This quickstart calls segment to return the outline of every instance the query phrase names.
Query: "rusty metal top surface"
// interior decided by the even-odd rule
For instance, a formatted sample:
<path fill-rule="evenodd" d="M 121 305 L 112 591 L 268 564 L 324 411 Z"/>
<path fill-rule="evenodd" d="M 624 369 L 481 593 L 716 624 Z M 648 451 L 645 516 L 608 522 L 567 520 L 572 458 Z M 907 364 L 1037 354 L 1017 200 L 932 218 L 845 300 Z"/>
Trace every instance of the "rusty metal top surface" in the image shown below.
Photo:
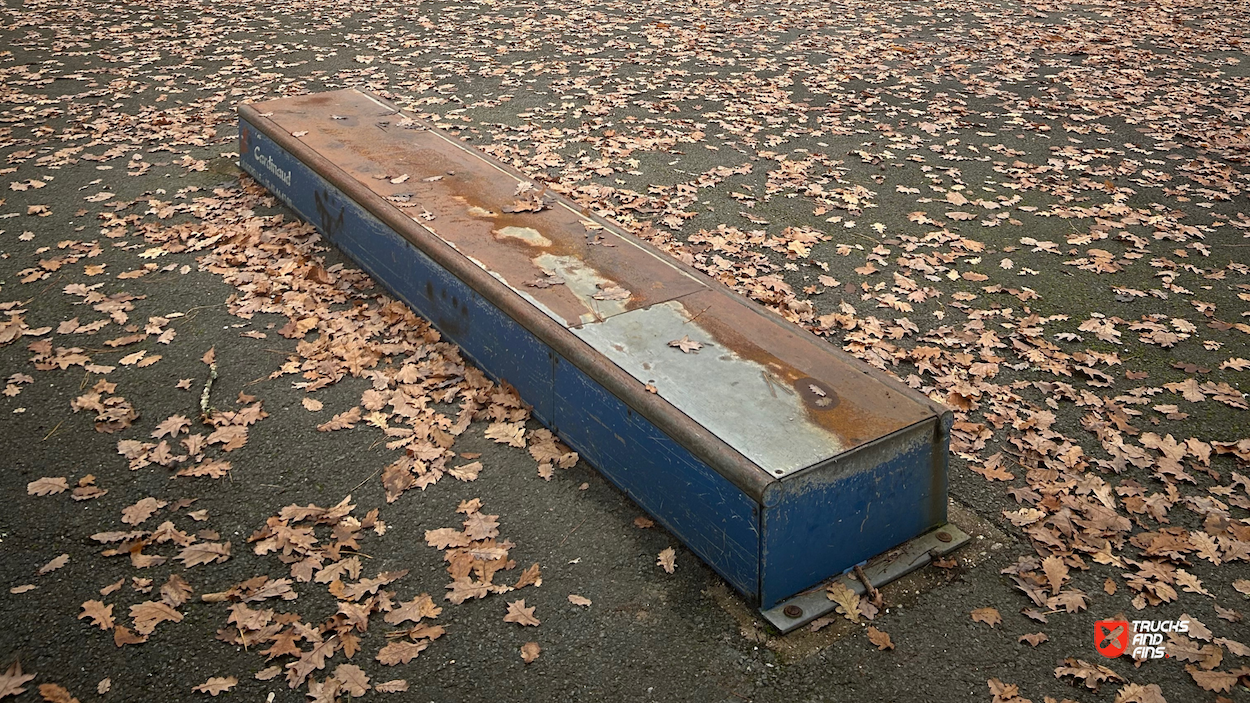
<path fill-rule="evenodd" d="M 388 202 L 610 360 L 776 479 L 818 464 L 862 444 L 933 416 L 934 409 L 807 334 L 517 173 L 485 157 L 481 153 L 365 93 L 350 89 L 276 100 L 253 106 L 260 114 Z M 668 343 L 686 337 L 703 347 L 688 354 Z"/>

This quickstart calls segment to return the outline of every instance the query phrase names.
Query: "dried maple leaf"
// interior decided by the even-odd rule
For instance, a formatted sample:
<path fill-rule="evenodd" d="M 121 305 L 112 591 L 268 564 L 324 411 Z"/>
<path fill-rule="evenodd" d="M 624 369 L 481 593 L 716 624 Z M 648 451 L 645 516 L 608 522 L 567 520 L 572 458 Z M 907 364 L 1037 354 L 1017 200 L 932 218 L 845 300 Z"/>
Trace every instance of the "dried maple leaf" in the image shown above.
<path fill-rule="evenodd" d="M 112 629 L 114 625 L 114 621 L 112 615 L 113 605 L 105 605 L 102 601 L 94 600 L 88 600 L 81 605 L 83 611 L 78 617 L 78 619 L 91 618 L 92 624 L 105 631 Z"/>
<path fill-rule="evenodd" d="M 703 344 L 696 341 L 690 340 L 688 336 L 684 336 L 680 339 L 668 342 L 668 346 L 679 349 L 685 353 L 693 353 L 702 348 Z"/>
<path fill-rule="evenodd" d="M 580 595 L 574 594 L 570 594 L 567 598 L 571 604 L 579 606 L 588 607 L 593 604 L 591 600 Z"/>
<path fill-rule="evenodd" d="M 848 620 L 852 622 L 858 622 L 860 615 L 860 596 L 840 581 L 835 581 L 826 586 L 826 597 L 831 601 L 837 604 L 837 612 L 841 613 Z"/>
<path fill-rule="evenodd" d="M 995 627 L 1002 622 L 1001 615 L 998 610 L 992 607 L 985 607 L 971 611 L 971 617 L 973 621 L 982 622 L 991 626 Z"/>
<path fill-rule="evenodd" d="M 665 572 L 671 574 L 675 572 L 675 548 L 669 547 L 660 552 L 657 559 L 657 565 L 664 569 Z"/>
<path fill-rule="evenodd" d="M 866 630 L 868 638 L 872 644 L 878 647 L 879 651 L 894 650 L 894 645 L 889 634 L 870 625 Z"/>
<path fill-rule="evenodd" d="M 526 664 L 531 663 L 537 659 L 541 652 L 541 647 L 535 642 L 528 642 L 521 646 L 520 653 L 523 660 Z"/>
<path fill-rule="evenodd" d="M 210 678 L 204 683 L 197 686 L 192 689 L 193 692 L 206 693 L 214 697 L 231 689 L 238 683 L 237 678 L 232 676 L 228 677 L 214 677 Z"/>
<path fill-rule="evenodd" d="M 41 496 L 47 496 L 63 492 L 69 488 L 66 477 L 44 477 L 28 483 L 27 488 L 28 495 Z"/>
<path fill-rule="evenodd" d="M 536 607 L 525 608 L 525 599 L 521 599 L 509 603 L 507 613 L 504 618 L 504 622 L 510 622 L 525 626 L 536 626 L 540 625 L 540 621 L 533 615 Z"/>
<path fill-rule="evenodd" d="M 14 661 L 3 674 L 0 674 L 0 699 L 9 696 L 15 696 L 19 695 L 25 691 L 24 685 L 35 678 L 36 674 L 23 674 L 20 662 Z"/>

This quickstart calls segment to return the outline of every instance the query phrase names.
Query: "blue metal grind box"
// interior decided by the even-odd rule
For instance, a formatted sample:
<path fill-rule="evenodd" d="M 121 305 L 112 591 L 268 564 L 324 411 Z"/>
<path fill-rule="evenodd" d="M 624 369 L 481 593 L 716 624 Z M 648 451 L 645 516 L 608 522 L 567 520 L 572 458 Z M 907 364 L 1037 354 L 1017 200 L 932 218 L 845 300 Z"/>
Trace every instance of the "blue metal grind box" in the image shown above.
<path fill-rule="evenodd" d="M 533 415 L 654 517 L 785 632 L 829 609 L 809 596 L 820 584 L 876 557 L 905 558 L 908 569 L 924 563 L 932 550 L 915 546 L 917 537 L 942 534 L 941 554 L 967 538 L 947 523 L 948 410 L 600 218 L 465 144 L 363 91 L 351 89 L 239 106 L 242 167 L 398 297 L 433 324 L 491 377 L 509 382 L 533 409 Z M 702 346 L 692 354 L 668 345 L 684 337 Z M 897 568 L 876 568 L 872 581 L 898 574 Z M 782 608 L 807 591 L 806 607 Z"/>

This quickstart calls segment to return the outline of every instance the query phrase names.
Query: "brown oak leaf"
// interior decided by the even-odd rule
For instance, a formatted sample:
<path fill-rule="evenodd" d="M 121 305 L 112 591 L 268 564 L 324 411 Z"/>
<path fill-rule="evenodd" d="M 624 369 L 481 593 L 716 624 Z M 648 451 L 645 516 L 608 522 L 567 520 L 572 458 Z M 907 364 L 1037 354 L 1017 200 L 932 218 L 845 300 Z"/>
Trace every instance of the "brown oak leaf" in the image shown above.
<path fill-rule="evenodd" d="M 504 618 L 504 621 L 518 624 L 524 626 L 536 626 L 540 625 L 540 621 L 533 615 L 536 607 L 531 607 L 525 608 L 525 599 L 521 599 L 509 603 L 507 613 Z"/>

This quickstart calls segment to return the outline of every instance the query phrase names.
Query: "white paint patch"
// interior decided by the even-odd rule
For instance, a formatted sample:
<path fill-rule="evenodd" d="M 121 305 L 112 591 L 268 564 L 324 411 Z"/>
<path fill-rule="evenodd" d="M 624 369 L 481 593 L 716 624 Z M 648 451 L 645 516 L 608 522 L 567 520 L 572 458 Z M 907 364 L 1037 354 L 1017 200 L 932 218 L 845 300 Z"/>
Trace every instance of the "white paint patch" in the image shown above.
<path fill-rule="evenodd" d="M 587 306 L 588 312 L 581 316 L 580 322 L 584 324 L 620 314 L 626 311 L 627 300 L 596 300 L 593 296 L 602 290 L 616 285 L 616 282 L 605 278 L 596 270 L 577 257 L 543 254 L 532 261 L 547 274 L 557 276 L 564 280 L 564 285 Z"/>
<path fill-rule="evenodd" d="M 659 395 L 775 477 L 784 476 L 840 454 L 845 446 L 838 436 L 809 419 L 801 398 L 788 383 L 775 377 L 764 365 L 728 351 L 695 322 L 689 322 L 680 302 L 671 301 L 640 309 L 570 330 L 639 381 L 655 385 Z M 697 353 L 687 354 L 667 344 L 685 336 L 704 345 Z"/>
<path fill-rule="evenodd" d="M 494 230 L 493 233 L 497 238 L 507 238 L 518 239 L 532 246 L 539 247 L 548 247 L 552 245 L 552 242 L 535 229 L 528 227 L 524 227 L 509 226 L 500 229 Z"/>

